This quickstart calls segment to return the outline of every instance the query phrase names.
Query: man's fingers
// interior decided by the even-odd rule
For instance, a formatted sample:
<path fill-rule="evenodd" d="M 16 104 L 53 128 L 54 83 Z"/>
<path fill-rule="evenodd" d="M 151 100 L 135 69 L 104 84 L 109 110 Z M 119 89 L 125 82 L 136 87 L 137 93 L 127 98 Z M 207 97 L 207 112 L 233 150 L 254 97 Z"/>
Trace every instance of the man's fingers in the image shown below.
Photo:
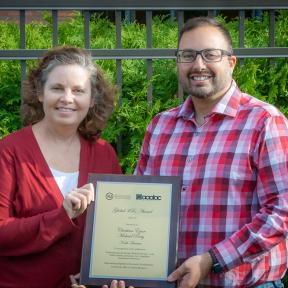
<path fill-rule="evenodd" d="M 179 279 L 186 273 L 186 269 L 185 269 L 183 264 L 180 266 L 168 276 L 167 280 L 170 282 L 173 282 Z"/>
<path fill-rule="evenodd" d="M 191 276 L 191 274 L 185 274 L 181 280 L 179 284 L 179 288 L 192 288 L 196 287 L 196 284 L 194 280 Z"/>

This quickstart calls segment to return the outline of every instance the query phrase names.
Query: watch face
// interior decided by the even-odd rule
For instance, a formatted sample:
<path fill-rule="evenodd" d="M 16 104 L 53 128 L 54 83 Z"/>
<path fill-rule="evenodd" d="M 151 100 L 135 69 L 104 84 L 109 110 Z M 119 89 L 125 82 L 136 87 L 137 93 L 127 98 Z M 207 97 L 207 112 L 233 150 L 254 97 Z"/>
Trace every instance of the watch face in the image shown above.
<path fill-rule="evenodd" d="M 220 264 L 221 263 L 217 263 L 213 264 L 213 272 L 216 273 L 221 273 L 223 270 Z"/>
<path fill-rule="evenodd" d="M 208 253 L 210 254 L 212 261 L 212 271 L 215 273 L 220 273 L 224 270 L 223 269 L 217 259 L 215 255 L 212 250 L 209 250 Z"/>

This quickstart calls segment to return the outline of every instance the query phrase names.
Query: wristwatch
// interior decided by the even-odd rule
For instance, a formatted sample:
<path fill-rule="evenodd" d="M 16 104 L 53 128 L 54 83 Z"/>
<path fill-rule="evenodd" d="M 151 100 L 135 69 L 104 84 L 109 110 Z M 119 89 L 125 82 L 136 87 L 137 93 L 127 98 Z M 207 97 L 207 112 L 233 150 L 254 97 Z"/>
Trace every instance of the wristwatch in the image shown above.
<path fill-rule="evenodd" d="M 212 250 L 211 248 L 208 252 L 210 254 L 212 261 L 212 271 L 217 274 L 221 273 L 222 271 L 223 273 L 223 269 L 222 267 L 218 261 L 213 251 Z"/>

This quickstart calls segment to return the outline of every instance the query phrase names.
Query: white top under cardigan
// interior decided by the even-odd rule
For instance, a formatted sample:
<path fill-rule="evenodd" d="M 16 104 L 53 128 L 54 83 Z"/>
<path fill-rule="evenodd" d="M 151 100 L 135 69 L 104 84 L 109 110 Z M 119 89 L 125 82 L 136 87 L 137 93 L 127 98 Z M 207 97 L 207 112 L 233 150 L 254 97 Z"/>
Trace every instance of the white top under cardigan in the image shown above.
<path fill-rule="evenodd" d="M 58 186 L 62 193 L 64 198 L 72 189 L 77 188 L 78 179 L 79 173 L 79 171 L 75 172 L 64 172 L 54 169 L 50 167 L 50 169 Z"/>

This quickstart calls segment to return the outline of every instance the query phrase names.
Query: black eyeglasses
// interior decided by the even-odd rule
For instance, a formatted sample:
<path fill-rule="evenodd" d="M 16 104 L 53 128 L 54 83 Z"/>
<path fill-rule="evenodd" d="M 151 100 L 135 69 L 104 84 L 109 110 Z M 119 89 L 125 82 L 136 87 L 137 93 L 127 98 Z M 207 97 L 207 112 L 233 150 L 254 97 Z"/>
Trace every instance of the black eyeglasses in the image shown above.
<path fill-rule="evenodd" d="M 185 50 L 177 50 L 175 54 L 177 58 L 177 62 L 182 63 L 190 63 L 194 61 L 197 57 L 198 53 L 202 58 L 205 62 L 220 62 L 222 59 L 223 55 L 230 56 L 233 54 L 225 50 L 219 49 L 204 49 L 199 51 L 191 49 L 187 49 Z"/>

